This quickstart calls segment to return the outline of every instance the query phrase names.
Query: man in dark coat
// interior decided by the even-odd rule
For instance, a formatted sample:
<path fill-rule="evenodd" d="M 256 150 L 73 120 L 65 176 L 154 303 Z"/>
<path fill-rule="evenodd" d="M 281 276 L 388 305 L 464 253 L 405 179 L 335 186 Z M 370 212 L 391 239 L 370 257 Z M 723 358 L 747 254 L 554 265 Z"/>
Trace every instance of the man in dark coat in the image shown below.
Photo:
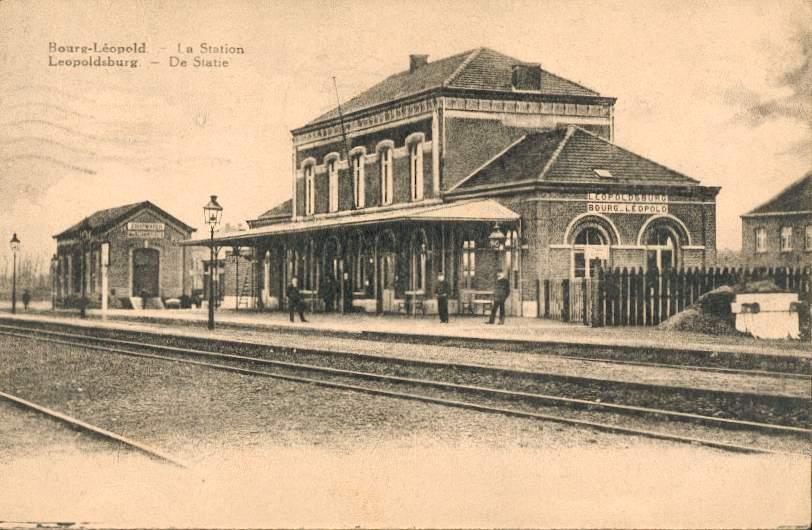
<path fill-rule="evenodd" d="M 320 288 L 320 293 L 325 305 L 325 312 L 333 312 L 336 292 L 336 282 L 332 274 L 327 273 L 323 279 Z"/>
<path fill-rule="evenodd" d="M 348 272 L 343 272 L 343 308 L 345 313 L 351 313 L 353 310 L 353 294 L 354 296 L 352 280 Z"/>
<path fill-rule="evenodd" d="M 441 323 L 449 323 L 448 304 L 448 300 L 450 293 L 450 285 L 445 279 L 444 273 L 440 273 L 437 278 L 437 282 L 435 286 L 435 294 L 437 299 L 439 316 Z"/>
<path fill-rule="evenodd" d="M 303 314 L 304 304 L 302 296 L 298 288 L 298 279 L 294 276 L 287 288 L 287 297 L 290 321 L 294 323 L 294 312 L 298 312 L 301 322 L 307 322 Z"/>
<path fill-rule="evenodd" d="M 510 283 L 501 270 L 497 277 L 496 286 L 494 292 L 494 299 L 488 324 L 494 324 L 497 308 L 499 312 L 499 325 L 504 324 L 505 314 L 505 302 L 510 294 Z"/>

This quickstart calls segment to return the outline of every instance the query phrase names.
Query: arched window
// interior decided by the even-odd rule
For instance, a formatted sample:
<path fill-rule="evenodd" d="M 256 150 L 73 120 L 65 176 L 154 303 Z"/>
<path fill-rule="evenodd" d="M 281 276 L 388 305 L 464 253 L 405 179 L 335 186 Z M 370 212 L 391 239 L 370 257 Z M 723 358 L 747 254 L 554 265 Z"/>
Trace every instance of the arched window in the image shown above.
<path fill-rule="evenodd" d="M 353 155 L 352 160 L 353 185 L 354 197 L 354 204 L 356 208 L 364 208 L 365 204 L 365 187 L 364 154 L 363 152 Z"/>
<path fill-rule="evenodd" d="M 664 271 L 672 269 L 677 267 L 679 248 L 679 237 L 676 231 L 671 227 L 664 223 L 657 223 L 648 228 L 645 238 L 645 243 L 647 255 L 647 270 L 657 270 Z"/>
<path fill-rule="evenodd" d="M 392 147 L 387 147 L 380 150 L 381 184 L 381 204 L 386 205 L 391 204 L 393 200 L 393 176 Z"/>
<path fill-rule="evenodd" d="M 332 158 L 326 162 L 326 167 L 328 175 L 329 199 L 329 211 L 334 212 L 338 211 L 339 205 L 338 158 Z"/>
<path fill-rule="evenodd" d="M 597 226 L 584 226 L 576 235 L 573 241 L 572 260 L 572 276 L 577 278 L 592 277 L 597 271 L 598 267 L 604 267 L 608 264 L 609 252 L 609 238 L 607 234 Z"/>
<path fill-rule="evenodd" d="M 304 167 L 305 193 L 305 215 L 311 215 L 314 213 L 315 205 L 314 168 L 314 164 L 309 164 Z"/>
<path fill-rule="evenodd" d="M 422 141 L 415 141 L 409 145 L 410 167 L 410 178 L 411 200 L 418 201 L 423 199 L 423 146 Z"/>

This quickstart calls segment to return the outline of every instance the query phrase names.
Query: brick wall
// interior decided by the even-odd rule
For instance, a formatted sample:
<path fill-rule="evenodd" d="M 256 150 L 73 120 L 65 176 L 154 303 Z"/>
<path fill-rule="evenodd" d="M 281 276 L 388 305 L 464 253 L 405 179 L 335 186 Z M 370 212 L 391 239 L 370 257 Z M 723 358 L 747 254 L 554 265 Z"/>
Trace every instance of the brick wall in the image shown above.
<path fill-rule="evenodd" d="M 805 249 L 805 230 L 807 225 L 812 225 L 812 215 L 795 215 L 793 216 L 763 217 L 748 217 L 742 218 L 742 256 L 747 267 L 785 267 L 806 266 L 812 264 L 812 250 Z M 782 226 L 793 226 L 793 232 L 792 251 L 781 252 L 780 247 L 780 231 Z M 766 252 L 757 254 L 755 244 L 755 230 L 762 226 L 766 231 Z"/>
<path fill-rule="evenodd" d="M 557 193 L 538 195 L 544 201 L 536 201 L 536 215 L 529 221 L 534 212 L 522 210 L 524 235 L 529 247 L 524 264 L 524 278 L 529 286 L 530 279 L 565 278 L 571 274 L 571 256 L 570 241 L 565 240 L 567 229 L 575 218 L 587 213 L 587 202 L 572 199 L 583 199 L 585 194 L 570 194 Z M 691 245 L 706 248 L 683 248 L 679 267 L 708 266 L 715 257 L 715 206 L 696 199 L 695 204 L 669 204 L 669 214 L 679 219 L 690 233 Z M 637 248 L 639 234 L 645 223 L 651 219 L 652 215 L 609 213 L 602 216 L 610 221 L 617 233 L 618 241 L 613 242 L 616 248 L 611 249 L 609 265 L 613 267 L 646 267 L 646 253 L 644 248 Z M 688 198 L 674 195 L 669 197 L 673 201 L 687 201 Z M 535 262 L 535 270 L 531 271 L 529 262 Z M 573 225 L 571 238 L 579 225 Z M 561 245 L 567 245 L 567 248 L 550 248 Z M 511 208 L 519 212 L 515 204 Z M 570 200 L 555 201 L 557 198 Z"/>
<path fill-rule="evenodd" d="M 445 123 L 445 150 L 442 163 L 442 186 L 444 190 L 448 190 L 488 160 L 493 157 L 528 131 L 522 129 L 503 125 L 501 121 L 497 120 L 446 118 Z"/>
<path fill-rule="evenodd" d="M 424 198 L 433 198 L 433 181 L 432 152 L 435 148 L 431 133 L 431 118 L 411 123 L 398 125 L 379 131 L 351 138 L 350 149 L 360 146 L 366 147 L 364 176 L 365 194 L 365 208 L 380 205 L 381 184 L 380 179 L 380 164 L 375 150 L 380 142 L 387 140 L 394 142 L 393 165 L 394 203 L 411 203 L 410 185 L 409 158 L 405 143 L 408 136 L 417 132 L 424 134 L 423 174 L 424 190 Z M 302 162 L 311 157 L 316 160 L 317 168 L 314 179 L 315 203 L 315 213 L 328 213 L 329 184 L 327 172 L 323 169 L 324 157 L 331 153 L 339 153 L 341 162 L 339 173 L 339 211 L 352 210 L 354 205 L 352 174 L 349 167 L 342 167 L 346 162 L 343 140 L 339 138 L 329 144 L 310 148 L 297 150 L 296 157 L 298 170 L 296 184 L 297 211 L 301 216 L 305 213 L 304 179 L 301 169 Z"/>
<path fill-rule="evenodd" d="M 191 250 L 178 245 L 179 242 L 189 238 L 190 234 L 176 227 L 167 219 L 150 210 L 145 210 L 124 221 L 104 234 L 96 236 L 96 240 L 87 246 L 87 250 L 92 251 L 97 265 L 100 259 L 100 239 L 110 242 L 108 281 L 111 296 L 120 297 L 132 296 L 132 254 L 136 249 L 147 248 L 158 250 L 159 257 L 159 295 L 166 298 L 178 297 L 191 291 Z M 163 238 L 144 239 L 128 237 L 127 222 L 156 223 L 165 223 Z M 87 292 L 94 301 L 100 300 L 101 275 L 97 270 L 88 285 Z M 70 247 L 59 247 L 58 252 L 61 257 L 75 253 L 74 272 L 80 267 L 78 250 Z M 95 265 L 86 269 L 88 273 L 99 267 Z M 77 293 L 80 289 L 79 284 L 74 282 Z"/>

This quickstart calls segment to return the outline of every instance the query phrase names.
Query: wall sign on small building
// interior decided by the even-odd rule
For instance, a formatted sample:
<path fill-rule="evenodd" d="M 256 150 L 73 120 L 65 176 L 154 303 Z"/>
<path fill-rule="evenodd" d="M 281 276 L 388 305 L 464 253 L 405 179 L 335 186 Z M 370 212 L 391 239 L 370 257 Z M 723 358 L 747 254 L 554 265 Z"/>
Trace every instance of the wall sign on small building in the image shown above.
<path fill-rule="evenodd" d="M 127 238 L 134 239 L 163 239 L 165 234 L 165 223 L 139 222 L 129 222 L 127 225 Z"/>
<path fill-rule="evenodd" d="M 668 194 L 640 194 L 618 193 L 587 193 L 587 211 L 591 213 L 613 213 L 636 214 L 668 214 Z"/>

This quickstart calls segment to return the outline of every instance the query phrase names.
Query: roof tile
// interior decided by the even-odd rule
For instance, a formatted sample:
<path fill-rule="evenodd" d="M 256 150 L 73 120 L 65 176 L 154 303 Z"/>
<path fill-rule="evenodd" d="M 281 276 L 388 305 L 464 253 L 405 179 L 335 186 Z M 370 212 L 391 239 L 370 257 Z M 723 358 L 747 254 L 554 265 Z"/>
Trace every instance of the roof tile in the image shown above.
<path fill-rule="evenodd" d="M 408 70 L 392 75 L 341 105 L 342 114 L 346 115 L 364 109 L 417 94 L 430 89 L 446 86 L 457 89 L 484 90 L 512 92 L 512 66 L 524 62 L 488 48 L 479 48 L 430 62 L 411 73 Z M 541 94 L 567 96 L 599 96 L 599 93 L 542 69 Z M 307 126 L 338 117 L 338 109 L 336 108 L 310 121 Z"/>
<path fill-rule="evenodd" d="M 462 182 L 458 189 L 463 190 L 477 187 L 507 184 L 534 179 L 555 182 L 571 182 L 632 183 L 697 184 L 698 181 L 618 146 L 588 131 L 576 126 L 568 126 L 541 132 L 531 133 Z M 596 174 L 595 169 L 605 170 L 612 174 L 611 178 L 601 177 Z"/>
<path fill-rule="evenodd" d="M 812 210 L 812 171 L 810 171 L 799 180 L 791 184 L 778 194 L 760 206 L 750 212 L 746 215 L 756 214 L 809 211 Z"/>

